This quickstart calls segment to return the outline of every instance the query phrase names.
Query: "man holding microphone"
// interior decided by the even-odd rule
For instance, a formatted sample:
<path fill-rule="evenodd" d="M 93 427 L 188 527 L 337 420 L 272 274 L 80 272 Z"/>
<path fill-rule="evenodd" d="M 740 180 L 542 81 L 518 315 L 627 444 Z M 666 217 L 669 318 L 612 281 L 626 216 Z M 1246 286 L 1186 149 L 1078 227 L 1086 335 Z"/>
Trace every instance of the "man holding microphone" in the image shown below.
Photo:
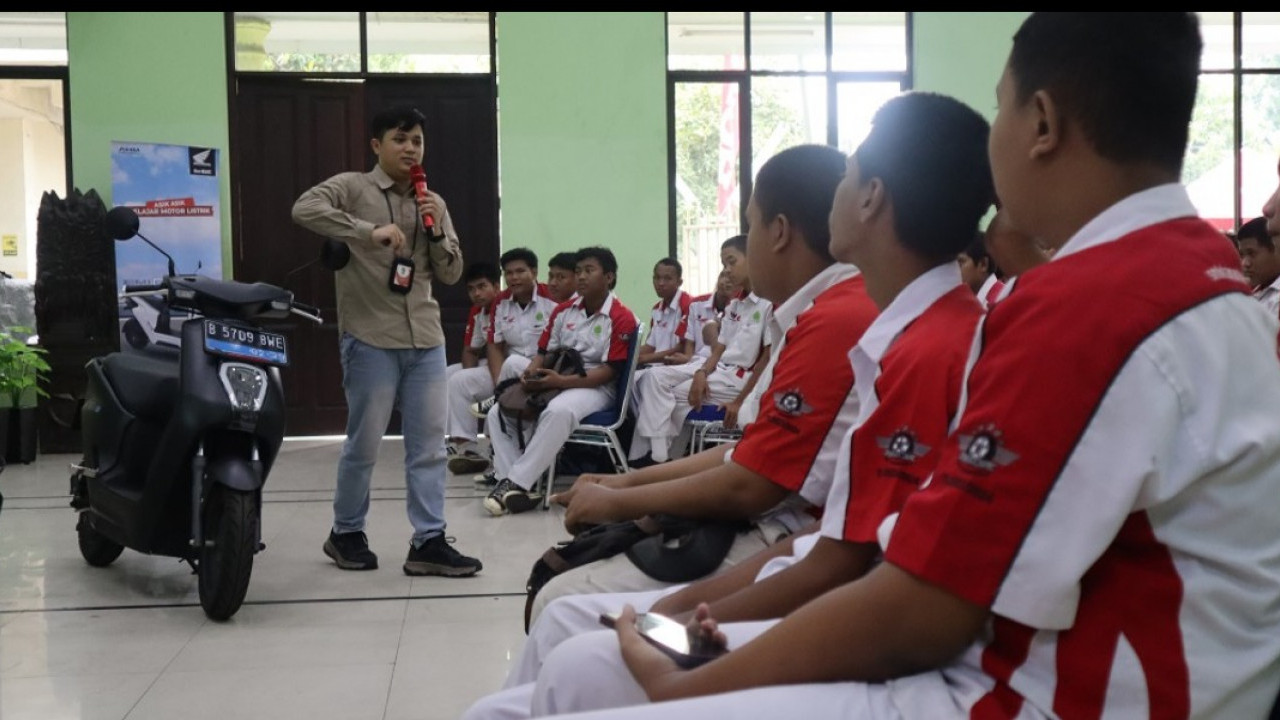
<path fill-rule="evenodd" d="M 424 152 L 424 116 L 414 107 L 395 107 L 377 114 L 370 124 L 371 147 L 378 164 L 369 172 L 343 172 L 304 192 L 293 205 L 292 220 L 310 231 L 345 242 L 351 249 L 351 262 L 335 275 L 343 382 L 348 408 L 347 434 L 338 468 L 333 524 L 323 550 L 342 570 L 376 570 L 378 557 L 370 550 L 364 530 L 370 499 L 370 482 L 379 447 L 394 408 L 400 408 L 404 438 L 408 517 L 414 530 L 403 571 L 409 575 L 472 576 L 483 567 L 480 561 L 457 552 L 445 536 L 444 506 L 446 473 L 445 424 L 447 405 L 445 348 L 439 306 L 430 289 L 433 278 L 450 285 L 459 281 L 465 262 L 443 198 L 427 189 L 420 170 Z"/>

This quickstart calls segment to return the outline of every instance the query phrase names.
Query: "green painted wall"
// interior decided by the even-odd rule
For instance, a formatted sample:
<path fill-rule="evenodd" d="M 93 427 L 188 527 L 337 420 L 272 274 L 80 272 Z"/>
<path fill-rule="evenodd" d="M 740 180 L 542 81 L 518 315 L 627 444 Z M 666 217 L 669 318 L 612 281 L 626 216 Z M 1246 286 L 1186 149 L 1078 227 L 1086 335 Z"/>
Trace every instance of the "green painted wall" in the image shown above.
<path fill-rule="evenodd" d="M 619 260 L 618 294 L 645 322 L 654 299 L 650 274 L 655 261 L 667 254 L 668 227 L 665 30 L 663 13 L 503 13 L 497 15 L 502 239 L 504 250 L 523 245 L 536 251 L 543 262 L 556 252 L 591 245 L 610 246 Z"/>
<path fill-rule="evenodd" d="M 109 205 L 111 200 L 110 147 L 113 141 L 153 142 L 218 148 L 221 156 L 223 271 L 229 276 L 231 268 L 230 234 L 232 206 L 229 182 L 229 131 L 226 59 L 223 13 L 217 12 L 67 12 L 73 186 L 83 191 L 95 188 Z"/>
<path fill-rule="evenodd" d="M 993 120 L 995 113 L 995 88 L 1011 48 L 1013 34 L 1028 14 L 1024 12 L 949 13 L 937 12 L 916 12 L 913 17 L 915 89 L 945 93 L 963 101 L 988 118 Z"/>

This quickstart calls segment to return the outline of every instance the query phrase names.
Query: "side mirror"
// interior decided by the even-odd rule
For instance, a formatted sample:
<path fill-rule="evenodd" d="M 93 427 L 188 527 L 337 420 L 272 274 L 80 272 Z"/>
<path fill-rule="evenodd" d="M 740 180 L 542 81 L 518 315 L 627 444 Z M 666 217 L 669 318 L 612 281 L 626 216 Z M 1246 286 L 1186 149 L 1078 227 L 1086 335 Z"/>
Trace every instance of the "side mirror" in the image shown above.
<path fill-rule="evenodd" d="M 337 271 L 342 269 L 350 262 L 350 249 L 348 245 L 341 241 L 330 239 L 326 239 L 323 243 L 321 249 L 321 262 L 323 266 L 332 271 Z"/>
<path fill-rule="evenodd" d="M 107 212 L 104 222 L 104 228 L 110 236 L 117 240 L 127 240 L 136 236 L 140 226 L 140 222 L 136 213 L 132 208 L 125 206 L 117 206 Z"/>

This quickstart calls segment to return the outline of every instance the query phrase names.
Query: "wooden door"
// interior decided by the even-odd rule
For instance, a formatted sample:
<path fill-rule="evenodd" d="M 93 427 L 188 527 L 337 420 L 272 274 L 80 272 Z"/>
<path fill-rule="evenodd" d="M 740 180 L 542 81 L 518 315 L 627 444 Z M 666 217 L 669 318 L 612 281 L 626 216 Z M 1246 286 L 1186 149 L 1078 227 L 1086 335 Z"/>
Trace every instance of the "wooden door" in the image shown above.
<path fill-rule="evenodd" d="M 282 372 L 288 413 L 286 426 L 289 436 L 345 433 L 346 407 L 341 382 L 333 274 L 318 264 L 298 269 L 319 257 L 320 237 L 293 224 L 290 211 L 296 198 L 309 187 L 339 172 L 370 169 L 374 161 L 366 130 L 369 119 L 382 108 L 402 101 L 416 105 L 428 119 L 426 171 L 431 187 L 444 197 L 461 239 L 465 262 L 496 259 L 498 252 L 497 222 L 496 105 L 492 80 L 488 76 L 430 79 L 371 79 L 360 82 L 320 82 L 290 78 L 243 76 L 237 79 L 232 145 L 234 278 L 240 281 L 277 283 L 294 291 L 299 300 L 319 306 L 326 323 L 318 327 L 306 322 L 289 322 L 272 328 L 289 336 L 292 364 Z M 459 357 L 468 302 L 461 282 L 451 287 L 437 284 L 434 289 L 441 306 L 449 361 Z M 398 432 L 398 417 L 388 432 Z"/>

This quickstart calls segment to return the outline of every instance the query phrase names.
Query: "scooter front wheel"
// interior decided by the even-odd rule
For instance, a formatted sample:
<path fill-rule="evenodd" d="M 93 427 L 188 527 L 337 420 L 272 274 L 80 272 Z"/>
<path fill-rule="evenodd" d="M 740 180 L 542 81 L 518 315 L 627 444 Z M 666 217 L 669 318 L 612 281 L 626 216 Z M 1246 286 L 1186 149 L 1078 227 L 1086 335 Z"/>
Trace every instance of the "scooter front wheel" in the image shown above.
<path fill-rule="evenodd" d="M 123 551 L 123 546 L 113 541 L 96 530 L 86 518 L 82 518 L 77 525 L 78 544 L 81 555 L 88 564 L 94 567 L 106 567 L 119 557 Z"/>
<path fill-rule="evenodd" d="M 238 611 L 246 594 L 257 544 L 257 531 L 259 512 L 256 492 L 236 490 L 220 484 L 214 484 L 204 505 L 203 530 L 205 538 L 210 541 L 201 551 L 198 564 L 198 581 L 201 606 L 209 618 L 218 621 L 227 620 Z"/>

